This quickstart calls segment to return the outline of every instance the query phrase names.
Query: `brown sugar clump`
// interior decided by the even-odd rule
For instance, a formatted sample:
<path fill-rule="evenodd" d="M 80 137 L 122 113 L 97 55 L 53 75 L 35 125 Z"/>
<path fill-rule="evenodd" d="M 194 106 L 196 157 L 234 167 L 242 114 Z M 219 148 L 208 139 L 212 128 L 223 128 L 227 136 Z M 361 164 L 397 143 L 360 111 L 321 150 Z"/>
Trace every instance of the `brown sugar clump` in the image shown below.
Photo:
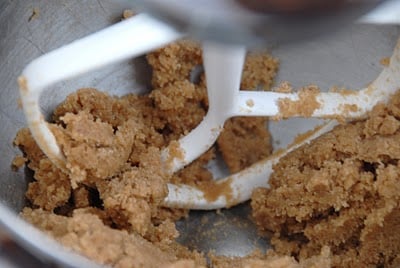
<path fill-rule="evenodd" d="M 205 89 L 195 85 L 189 81 L 185 80 L 183 81 L 174 81 L 162 88 L 155 89 L 149 94 L 149 98 L 153 101 L 155 108 L 157 118 L 163 123 L 163 129 L 168 141 L 179 139 L 182 134 L 186 134 L 201 122 L 206 113 L 207 109 L 205 104 L 207 101 L 207 95 Z"/>
<path fill-rule="evenodd" d="M 152 84 L 154 89 L 161 88 L 173 82 L 178 81 L 190 80 L 191 73 L 196 66 L 202 64 L 202 52 L 198 43 L 188 40 L 183 40 L 171 44 L 147 55 L 147 60 L 153 69 Z"/>
<path fill-rule="evenodd" d="M 131 153 L 134 139 L 137 134 L 134 132 L 141 127 L 133 120 L 129 120 L 114 130 L 110 124 L 101 121 L 101 119 L 96 119 L 86 111 L 82 111 L 77 114 L 67 114 L 61 118 L 62 122 L 67 126 L 61 131 L 57 132 L 57 140 L 62 147 L 65 156 L 68 162 L 67 167 L 71 173 L 72 185 L 75 189 L 79 183 L 89 179 L 98 179 L 110 177 L 117 175 L 126 164 Z"/>
<path fill-rule="evenodd" d="M 34 171 L 34 181 L 29 184 L 28 189 L 25 196 L 31 201 L 34 206 L 38 206 L 46 210 L 52 211 L 55 208 L 66 204 L 67 203 L 71 193 L 71 183 L 68 177 L 52 163 L 49 159 L 45 157 L 43 153 L 35 142 L 28 129 L 24 128 L 19 131 L 13 143 L 20 148 L 24 153 L 25 157 L 28 161 L 26 162 L 29 168 Z"/>
<path fill-rule="evenodd" d="M 399 265 L 400 235 L 393 231 L 400 228 L 398 219 L 400 208 L 400 187 L 398 182 L 400 173 L 400 148 L 399 144 L 400 136 L 398 115 L 400 99 L 400 94 L 395 94 L 387 106 L 379 105 L 371 112 L 368 119 L 339 126 L 330 132 L 285 156 L 274 168 L 274 172 L 270 179 L 270 189 L 258 189 L 253 193 L 252 204 L 254 218 L 260 229 L 273 231 L 275 235 L 271 242 L 278 253 L 291 255 L 300 260 L 314 256 L 326 245 L 332 250 L 332 266 L 337 267 L 395 267 Z"/>
<path fill-rule="evenodd" d="M 310 117 L 316 109 L 320 108 L 321 104 L 318 102 L 317 97 L 320 91 L 318 87 L 313 85 L 311 85 L 301 89 L 298 93 L 299 99 L 294 101 L 288 98 L 284 98 L 280 99 L 278 103 L 279 111 L 279 119 L 283 118 L 287 118 L 295 116 Z"/>
<path fill-rule="evenodd" d="M 64 205 L 67 203 L 71 194 L 71 182 L 67 176 L 67 175 L 57 168 L 54 165 L 49 159 L 42 159 L 39 163 L 37 170 L 35 172 L 34 177 L 35 181 L 30 183 L 27 190 L 26 195 L 27 198 L 32 201 L 33 205 L 40 207 L 46 210 L 51 211 L 57 207 Z"/>
<path fill-rule="evenodd" d="M 268 156 L 272 152 L 271 137 L 267 129 L 267 125 L 268 119 L 261 117 L 238 117 L 227 121 L 224 126 L 224 130 L 220 135 L 217 142 L 219 148 L 222 154 L 224 160 L 228 165 L 230 172 L 235 173 Z M 246 146 L 242 146 L 244 142 Z"/>
<path fill-rule="evenodd" d="M 100 194 L 100 197 L 103 201 L 104 208 L 113 220 L 116 225 L 122 228 L 134 231 L 142 235 L 146 235 L 152 225 L 151 219 L 155 214 L 158 207 L 166 196 L 167 192 L 165 177 L 161 164 L 161 158 L 157 149 L 153 148 L 149 148 L 149 153 L 144 156 L 139 168 L 133 168 L 110 181 L 100 181 L 96 184 Z"/>
<path fill-rule="evenodd" d="M 195 42 L 188 40 L 183 40 L 171 44 L 147 55 L 147 59 L 153 70 L 152 77 L 153 91 L 148 95 L 154 108 L 153 110 L 156 114 L 155 119 L 161 123 L 162 132 L 167 142 L 178 139 L 181 135 L 186 134 L 201 122 L 208 109 L 208 102 L 206 88 L 194 83 L 191 78 L 191 74 L 196 67 L 202 64 L 202 52 L 199 45 Z"/>
<path fill-rule="evenodd" d="M 254 90 L 259 87 L 264 90 L 270 90 L 279 67 L 279 61 L 268 53 L 264 53 L 260 52 L 254 53 L 255 52 L 247 54 L 245 63 L 243 69 L 241 84 L 241 89 L 250 90 Z"/>

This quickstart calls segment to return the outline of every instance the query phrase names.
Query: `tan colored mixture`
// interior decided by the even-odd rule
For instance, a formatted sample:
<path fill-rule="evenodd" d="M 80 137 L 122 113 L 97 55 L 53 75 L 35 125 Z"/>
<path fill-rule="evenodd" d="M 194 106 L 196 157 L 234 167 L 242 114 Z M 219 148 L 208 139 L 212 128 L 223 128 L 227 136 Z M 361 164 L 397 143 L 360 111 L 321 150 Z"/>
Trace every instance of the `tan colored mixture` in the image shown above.
<path fill-rule="evenodd" d="M 387 106 L 381 105 L 376 106 L 367 120 L 342 125 L 314 141 L 309 146 L 304 146 L 283 158 L 274 168 L 274 172 L 270 180 L 271 189 L 258 189 L 253 194 L 252 200 L 253 216 L 260 229 L 273 232 L 272 243 L 278 254 L 287 254 L 301 260 L 319 254 L 322 248 L 328 246 L 332 254 L 332 267 L 400 267 L 400 183 L 400 94 L 396 94 Z"/>
<path fill-rule="evenodd" d="M 29 185 L 26 195 L 31 204 L 21 212 L 21 216 L 65 245 L 100 263 L 120 267 L 203 267 L 207 265 L 203 253 L 191 251 L 174 241 L 178 235 L 173 222 L 186 215 L 187 211 L 161 207 L 167 193 L 166 182 L 191 184 L 206 188 L 213 184 L 212 175 L 206 168 L 206 164 L 220 152 L 231 172 L 236 172 L 269 155 L 272 149 L 265 118 L 235 118 L 228 121 L 215 146 L 186 168 L 171 176 L 164 174 L 160 160 L 160 149 L 187 133 L 198 124 L 206 113 L 208 104 L 203 73 L 195 84 L 189 79 L 193 69 L 202 63 L 201 51 L 196 43 L 189 41 L 180 41 L 147 55 L 147 59 L 153 70 L 152 83 L 153 89 L 148 95 L 113 97 L 93 89 L 82 89 L 71 95 L 54 111 L 54 122 L 51 127 L 67 159 L 68 175 L 55 167 L 38 147 L 27 129 L 22 129 L 15 138 L 15 143 L 24 152 L 12 162 L 17 168 L 25 164 L 34 172 L 34 179 Z M 265 254 L 255 253 L 245 258 L 210 257 L 212 267 L 394 267 L 400 265 L 400 236 L 398 231 L 400 226 L 400 187 L 397 181 L 400 174 L 400 94 L 387 107 L 377 106 L 368 120 L 342 125 L 308 145 L 304 146 L 285 157 L 275 166 L 270 189 L 259 189 L 254 192 L 252 200 L 253 216 L 260 230 L 273 233 L 271 241 L 275 248 Z M 267 54 L 249 54 L 243 72 L 242 89 L 270 88 L 278 67 L 278 61 Z"/>

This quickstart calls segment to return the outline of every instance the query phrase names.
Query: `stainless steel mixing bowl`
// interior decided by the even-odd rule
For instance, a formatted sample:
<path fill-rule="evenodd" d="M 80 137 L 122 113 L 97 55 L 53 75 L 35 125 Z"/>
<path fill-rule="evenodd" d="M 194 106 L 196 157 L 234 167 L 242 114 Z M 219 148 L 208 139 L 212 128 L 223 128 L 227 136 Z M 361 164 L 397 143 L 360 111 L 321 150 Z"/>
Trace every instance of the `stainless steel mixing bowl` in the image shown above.
<path fill-rule="evenodd" d="M 118 21 L 124 8 L 110 1 L 94 0 L 46 0 L 0 0 L 0 153 L 0 225 L 8 230 L 17 241 L 40 258 L 49 259 L 63 266 L 87 267 L 96 265 L 66 250 L 20 219 L 18 214 L 25 204 L 24 194 L 29 176 L 25 170 L 11 171 L 10 164 L 18 150 L 11 145 L 17 130 L 25 126 L 25 120 L 22 112 L 18 105 L 17 77 L 28 62 L 42 54 L 80 37 L 84 36 Z M 325 89 L 335 85 L 355 89 L 361 88 L 376 77 L 381 69 L 379 62 L 381 58 L 391 55 L 392 49 L 400 33 L 399 27 L 394 26 L 351 25 L 337 33 L 330 34 L 299 44 L 294 43 L 283 47 L 271 47 L 271 52 L 281 60 L 281 69 L 277 81 L 289 80 L 295 87 L 313 82 Z M 209 212 L 192 212 L 189 218 L 176 224 L 181 233 L 180 241 L 190 247 L 206 251 L 214 249 L 217 254 L 240 256 L 247 254 L 256 247 L 265 248 L 269 244 L 265 240 L 259 237 L 249 218 L 249 208 L 247 204 L 219 213 Z M 93 87 L 119 95 L 130 92 L 143 92 L 149 89 L 149 69 L 143 58 L 136 58 L 59 84 L 44 94 L 41 104 L 45 114 L 49 115 L 52 109 L 70 93 L 81 87 Z M 282 122 L 275 122 L 270 125 L 273 136 L 280 138 L 274 140 L 275 147 L 285 146 L 297 133 L 307 130 L 316 124 L 319 120 L 301 119 L 292 119 Z M 199 222 L 209 222 L 203 226 Z"/>

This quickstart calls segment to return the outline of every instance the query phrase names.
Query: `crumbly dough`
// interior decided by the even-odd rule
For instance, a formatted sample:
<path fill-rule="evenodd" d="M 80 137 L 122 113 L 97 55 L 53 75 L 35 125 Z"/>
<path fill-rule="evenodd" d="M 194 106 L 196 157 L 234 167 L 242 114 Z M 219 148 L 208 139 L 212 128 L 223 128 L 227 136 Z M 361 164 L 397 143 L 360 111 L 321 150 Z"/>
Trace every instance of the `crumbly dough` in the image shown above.
<path fill-rule="evenodd" d="M 147 55 L 147 60 L 153 70 L 152 81 L 153 90 L 149 94 L 137 96 L 132 94 L 121 97 L 115 97 L 91 88 L 84 88 L 70 95 L 53 112 L 53 123 L 49 124 L 65 156 L 67 172 L 61 171 L 46 157 L 36 144 L 28 129 L 19 130 L 14 142 L 24 153 L 13 161 L 16 168 L 25 162 L 34 175 L 25 194 L 31 205 L 24 209 L 21 215 L 65 245 L 100 263 L 120 267 L 200 267 L 207 264 L 202 254 L 186 249 L 174 241 L 178 235 L 174 221 L 186 215 L 186 211 L 162 207 L 162 202 L 167 195 L 167 182 L 192 184 L 201 188 L 214 183 L 212 175 L 205 167 L 219 150 L 232 171 L 236 171 L 268 155 L 271 149 L 269 133 L 266 128 L 266 119 L 245 118 L 235 119 L 229 122 L 218 144 L 184 169 L 173 175 L 164 174 L 159 150 L 186 134 L 198 124 L 207 112 L 208 104 L 204 73 L 200 72 L 197 78 L 192 79 L 196 68 L 202 64 L 201 50 L 195 42 L 184 40 L 169 45 Z M 257 57 L 251 56 L 247 59 L 242 85 L 270 87 L 277 68 L 277 61 L 270 56 L 261 54 Z M 266 66 L 265 71 L 258 69 L 261 65 Z M 237 152 L 231 155 L 233 145 Z"/>
<path fill-rule="evenodd" d="M 21 216 L 66 246 L 100 263 L 118 267 L 206 267 L 207 263 L 203 254 L 187 249 L 174 241 L 178 235 L 174 221 L 185 216 L 188 211 L 161 207 L 167 193 L 166 183 L 186 183 L 202 189 L 216 189 L 216 195 L 223 188 L 213 187 L 212 175 L 205 165 L 220 152 L 231 172 L 236 172 L 269 155 L 271 147 L 266 118 L 236 118 L 228 120 L 217 144 L 187 167 L 172 175 L 164 174 L 159 150 L 186 134 L 198 124 L 207 112 L 208 104 L 204 72 L 195 77 L 195 70 L 202 62 L 201 49 L 193 41 L 183 40 L 148 54 L 147 59 L 153 70 L 152 81 L 153 90 L 148 95 L 115 97 L 91 88 L 82 89 L 71 95 L 55 109 L 51 128 L 67 159 L 67 173 L 62 172 L 40 151 L 28 129 L 19 130 L 14 142 L 23 152 L 24 156 L 17 156 L 13 163 L 14 169 L 25 165 L 34 172 L 33 180 L 29 184 L 26 196 L 30 203 L 22 212 Z M 258 252 L 243 258 L 210 256 L 210 266 L 219 267 L 398 267 L 400 263 L 400 220 L 400 187 L 398 181 L 400 174 L 400 94 L 396 94 L 387 106 L 377 105 L 366 120 L 344 124 L 284 157 L 274 168 L 269 189 L 257 189 L 252 196 L 253 217 L 261 232 L 272 232 L 271 242 L 274 248 L 265 254 Z M 278 66 L 277 60 L 266 54 L 249 54 L 243 71 L 242 89 L 270 88 Z M 312 86 L 304 90 L 298 102 L 282 102 L 283 117 L 301 111 L 306 116 L 319 107 L 314 98 L 318 90 Z M 279 90 L 286 93 L 292 90 L 289 84 L 283 83 Z"/>
<path fill-rule="evenodd" d="M 270 179 L 270 189 L 258 189 L 252 195 L 252 204 L 254 220 L 261 230 L 274 232 L 271 242 L 277 253 L 290 255 L 301 261 L 318 254 L 323 247 L 329 247 L 332 253 L 332 267 L 400 267 L 400 236 L 398 230 L 400 230 L 400 188 L 399 184 L 400 168 L 400 93 L 392 97 L 388 105 L 377 105 L 366 120 L 344 124 L 284 157 L 274 168 L 274 172 Z"/>

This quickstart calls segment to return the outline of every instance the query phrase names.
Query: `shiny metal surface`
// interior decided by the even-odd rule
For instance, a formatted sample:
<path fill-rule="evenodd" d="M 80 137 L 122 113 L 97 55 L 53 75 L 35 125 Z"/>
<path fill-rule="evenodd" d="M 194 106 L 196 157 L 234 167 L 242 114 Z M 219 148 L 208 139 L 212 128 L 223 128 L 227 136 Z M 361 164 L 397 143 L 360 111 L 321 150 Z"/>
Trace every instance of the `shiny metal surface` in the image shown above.
<path fill-rule="evenodd" d="M 91 33 L 118 21 L 124 8 L 111 1 L 49 0 L 0 0 L 0 153 L 0 224 L 4 227 L 24 246 L 40 257 L 62 265 L 86 267 L 91 266 L 84 259 L 64 250 L 50 240 L 44 238 L 42 234 L 18 218 L 18 213 L 25 204 L 24 193 L 30 175 L 23 170 L 16 172 L 11 170 L 10 165 L 13 158 L 19 151 L 11 145 L 18 128 L 25 127 L 25 120 L 22 112 L 18 107 L 18 93 L 16 80 L 25 65 L 38 56 L 73 40 Z M 334 85 L 355 89 L 360 88 L 375 78 L 381 68 L 379 61 L 382 57 L 390 56 L 394 44 L 400 33 L 399 27 L 393 26 L 352 25 L 337 33 L 328 35 L 298 44 L 294 43 L 283 47 L 273 47 L 271 52 L 281 60 L 281 70 L 276 82 L 288 80 L 295 86 L 301 86 L 313 82 L 325 90 Z M 217 254 L 232 255 L 245 255 L 256 247 L 265 248 L 268 244 L 258 236 L 249 219 L 249 207 L 245 205 L 218 213 L 212 212 L 192 212 L 188 219 L 177 224 L 181 232 L 180 241 L 188 246 L 206 251 L 213 249 Z M 43 110 L 47 114 L 71 92 L 81 87 L 96 87 L 114 94 L 123 94 L 129 92 L 143 92 L 149 88 L 149 70 L 143 58 L 138 58 L 91 73 L 70 81 L 63 82 L 45 93 L 41 102 Z M 319 120 L 292 119 L 282 122 L 271 123 L 275 147 L 285 146 L 297 134 L 314 126 Z"/>

